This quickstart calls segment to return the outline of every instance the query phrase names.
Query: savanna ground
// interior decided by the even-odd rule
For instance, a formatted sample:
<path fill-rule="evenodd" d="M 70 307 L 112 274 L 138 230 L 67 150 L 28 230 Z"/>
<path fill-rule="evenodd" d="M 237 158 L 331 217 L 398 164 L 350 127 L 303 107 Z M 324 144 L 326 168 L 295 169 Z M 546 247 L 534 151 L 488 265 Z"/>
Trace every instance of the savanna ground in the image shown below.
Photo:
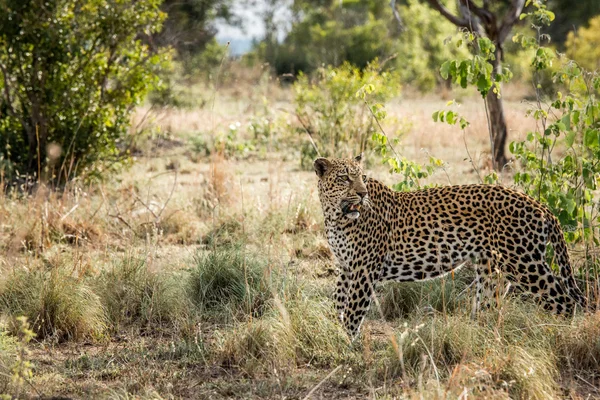
<path fill-rule="evenodd" d="M 600 313 L 564 318 L 549 315 L 535 305 L 512 294 L 499 301 L 502 306 L 470 320 L 472 275 L 467 268 L 446 279 L 417 284 L 388 284 L 378 290 L 377 301 L 359 339 L 351 344 L 334 317 L 332 297 L 336 271 L 324 236 L 314 171 L 300 168 L 298 144 L 307 140 L 307 135 L 288 129 L 251 148 L 239 143 L 221 143 L 230 153 L 210 151 L 205 138 L 233 131 L 241 138 L 253 136 L 246 127 L 257 118 L 272 118 L 262 124 L 279 132 L 298 124 L 290 110 L 290 90 L 265 82 L 249 87 L 228 87 L 204 96 L 206 104 L 183 110 L 139 110 L 132 125 L 152 127 L 152 134 L 136 146 L 134 166 L 107 182 L 92 184 L 73 183 L 59 192 L 40 189 L 28 196 L 13 190 L 0 199 L 0 392 L 18 398 L 340 398 L 600 398 Z M 389 130 L 402 132 L 396 150 L 409 159 L 423 162 L 431 155 L 447 162 L 429 181 L 441 184 L 477 183 L 490 166 L 484 102 L 465 93 L 424 96 L 405 93 L 387 105 Z M 524 116 L 527 107 L 517 87 L 506 89 L 505 106 L 512 140 L 522 137 L 536 122 Z M 430 115 L 456 96 L 463 97 L 460 112 L 472 122 L 465 134 L 455 127 L 434 123 Z M 400 178 L 388 173 L 375 154 L 370 154 L 369 174 L 391 185 Z M 24 314 L 35 334 L 28 343 L 27 326 L 14 318 Z M 584 261 L 576 250 L 571 254 L 576 266 Z M 510 168 L 499 179 L 510 186 Z"/>

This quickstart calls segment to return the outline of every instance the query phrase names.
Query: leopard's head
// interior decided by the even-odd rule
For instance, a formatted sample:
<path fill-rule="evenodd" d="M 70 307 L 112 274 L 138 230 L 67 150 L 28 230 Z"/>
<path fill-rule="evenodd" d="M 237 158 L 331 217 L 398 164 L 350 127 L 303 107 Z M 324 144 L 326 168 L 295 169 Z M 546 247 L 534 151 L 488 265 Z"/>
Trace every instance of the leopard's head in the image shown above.
<path fill-rule="evenodd" d="M 338 221 L 345 219 L 355 219 L 359 218 L 364 207 L 368 202 L 368 193 L 366 185 L 366 177 L 364 176 L 361 164 L 362 154 L 352 159 L 334 159 L 318 158 L 314 163 L 315 172 L 319 178 L 318 184 L 319 196 L 326 220 Z"/>

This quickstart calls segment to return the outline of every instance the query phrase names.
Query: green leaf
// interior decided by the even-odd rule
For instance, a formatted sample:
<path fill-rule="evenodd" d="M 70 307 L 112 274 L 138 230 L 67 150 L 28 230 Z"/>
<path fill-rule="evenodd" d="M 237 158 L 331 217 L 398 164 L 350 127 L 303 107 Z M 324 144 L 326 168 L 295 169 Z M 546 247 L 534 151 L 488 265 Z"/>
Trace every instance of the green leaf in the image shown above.
<path fill-rule="evenodd" d="M 562 117 L 560 121 L 563 124 L 560 126 L 565 126 L 560 130 L 566 130 L 571 129 L 571 115 L 569 112 Z"/>
<path fill-rule="evenodd" d="M 440 73 L 441 77 L 445 80 L 448 79 L 451 67 L 452 61 L 445 61 L 442 65 L 440 69 Z"/>
<path fill-rule="evenodd" d="M 568 147 L 572 147 L 576 137 L 576 132 L 574 131 L 568 131 L 565 137 L 565 141 Z"/>
<path fill-rule="evenodd" d="M 599 134 L 600 132 L 596 129 L 595 129 L 590 128 L 585 131 L 584 136 L 584 144 L 587 148 L 594 149 L 598 148 L 600 141 Z"/>
<path fill-rule="evenodd" d="M 456 123 L 457 119 L 456 117 L 457 117 L 456 113 L 450 110 L 451 111 L 447 111 L 446 115 L 446 119 L 447 123 L 453 125 Z"/>

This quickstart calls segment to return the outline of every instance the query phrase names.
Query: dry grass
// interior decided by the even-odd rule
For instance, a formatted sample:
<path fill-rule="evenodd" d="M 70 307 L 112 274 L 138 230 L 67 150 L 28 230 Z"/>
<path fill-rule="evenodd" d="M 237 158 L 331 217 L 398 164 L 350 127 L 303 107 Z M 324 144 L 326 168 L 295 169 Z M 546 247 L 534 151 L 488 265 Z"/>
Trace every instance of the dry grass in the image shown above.
<path fill-rule="evenodd" d="M 139 146 L 135 165 L 111 182 L 91 186 L 75 185 L 60 192 L 41 190 L 32 195 L 11 193 L 0 197 L 0 392 L 10 392 L 6 375 L 14 360 L 14 318 L 26 314 L 38 337 L 28 346 L 36 371 L 26 386 L 27 396 L 89 398 L 302 398 L 312 391 L 313 398 L 552 398 L 598 396 L 600 349 L 600 314 L 578 315 L 572 320 L 552 316 L 519 299 L 509 298 L 501 309 L 483 313 L 470 320 L 471 278 L 468 269 L 445 281 L 387 285 L 377 291 L 385 319 L 374 309 L 360 338 L 351 344 L 336 319 L 331 298 L 335 281 L 333 261 L 322 231 L 322 219 L 313 172 L 299 170 L 299 153 L 295 147 L 244 161 L 191 154 L 190 136 L 214 133 L 237 121 L 244 123 L 259 110 L 262 96 L 269 96 L 274 107 L 287 107 L 288 92 L 270 84 L 258 69 L 250 78 L 254 85 L 220 90 L 213 107 L 166 111 L 155 118 L 156 134 Z M 442 183 L 478 182 L 465 149 L 483 171 L 490 166 L 483 102 L 461 92 L 444 94 L 447 99 L 461 97 L 460 111 L 471 121 L 464 143 L 462 133 L 453 127 L 432 123 L 431 114 L 447 102 L 437 97 L 402 98 L 389 105 L 390 124 L 405 129 L 398 150 L 409 159 L 422 160 L 429 154 L 447 161 L 446 174 L 439 173 L 431 180 Z M 515 99 L 504 103 L 514 139 L 532 124 L 524 117 L 526 106 Z M 375 162 L 369 173 L 388 183 L 398 180 Z M 240 71 L 229 70 L 232 83 Z"/>

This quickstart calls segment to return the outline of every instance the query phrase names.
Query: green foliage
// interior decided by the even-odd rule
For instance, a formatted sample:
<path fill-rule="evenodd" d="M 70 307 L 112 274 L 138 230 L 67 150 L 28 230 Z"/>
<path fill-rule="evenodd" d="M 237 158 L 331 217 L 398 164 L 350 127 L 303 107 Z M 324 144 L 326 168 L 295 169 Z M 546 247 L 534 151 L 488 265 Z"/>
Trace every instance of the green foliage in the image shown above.
<path fill-rule="evenodd" d="M 315 3 L 304 0 L 295 0 L 292 8 L 299 22 L 293 24 L 290 32 L 281 44 L 271 48 L 273 44 L 259 48 L 263 58 L 272 65 L 277 74 L 304 72 L 308 73 L 324 65 L 339 66 L 346 61 L 362 69 L 378 57 L 382 59 L 392 55 L 394 43 L 390 26 L 392 22 L 390 7 L 377 0 L 362 1 L 350 0 L 328 0 Z"/>
<path fill-rule="evenodd" d="M 9 385 L 11 381 L 11 375 L 10 371 L 16 357 L 17 349 L 17 343 L 16 338 L 8 335 L 8 329 L 2 324 L 0 327 L 0 398 L 3 398 L 3 394 L 7 393 Z"/>
<path fill-rule="evenodd" d="M 504 68 L 502 72 L 498 71 L 494 72 L 492 63 L 496 57 L 495 55 L 496 47 L 492 41 L 485 37 L 476 37 L 471 33 L 466 32 L 449 41 L 449 45 L 454 45 L 459 48 L 464 46 L 471 49 L 472 56 L 465 58 L 459 58 L 445 61 L 441 66 L 440 73 L 443 79 L 451 79 L 455 84 L 459 84 L 462 88 L 466 88 L 470 85 L 475 86 L 484 99 L 491 90 L 495 95 L 500 96 L 500 83 L 508 81 L 513 76 L 509 69 Z"/>
<path fill-rule="evenodd" d="M 457 58 L 465 58 L 469 55 L 467 49 L 462 46 L 445 46 L 444 42 L 446 38 L 456 33 L 456 27 L 423 1 L 419 0 L 408 0 L 400 7 L 404 29 L 396 43 L 395 49 L 397 53 L 396 64 L 402 81 L 416 86 L 421 90 L 426 91 L 431 90 L 443 82 L 439 72 L 439 66 L 446 60 Z M 452 1 L 448 7 L 452 8 Z"/>
<path fill-rule="evenodd" d="M 192 72 L 199 60 L 213 57 L 215 53 L 220 51 L 214 38 L 216 31 L 213 26 L 213 22 L 218 18 L 231 24 L 235 24 L 236 20 L 232 13 L 230 0 L 163 0 L 159 2 L 161 10 L 167 15 L 164 24 L 164 29 L 153 34 L 153 40 L 160 46 L 171 46 L 176 50 L 178 58 L 187 67 L 185 72 Z M 208 54 L 203 55 L 204 51 Z"/>
<path fill-rule="evenodd" d="M 208 41 L 202 51 L 184 58 L 181 60 L 184 70 L 188 74 L 202 74 L 205 79 L 214 81 L 223 61 L 229 53 L 228 46 L 219 44 L 214 37 L 212 40 Z"/>
<path fill-rule="evenodd" d="M 572 93 L 565 97 L 559 92 L 550 109 L 533 108 L 528 113 L 545 128 L 528 133 L 526 140 L 510 143 L 510 150 L 521 163 L 521 170 L 515 174 L 514 181 L 528 193 L 546 203 L 562 224 L 568 241 L 575 242 L 585 239 L 593 239 L 596 245 L 599 244 L 596 234 L 598 220 L 596 192 L 598 183 L 597 178 L 600 173 L 600 126 L 598 118 L 600 114 L 600 106 L 594 96 Z M 558 73 L 557 78 L 564 81 L 566 75 L 569 85 L 584 84 L 600 88 L 600 78 L 596 77 L 586 82 L 586 78 L 578 67 L 570 65 Z"/>
<path fill-rule="evenodd" d="M 564 44 L 567 39 L 569 32 L 575 27 L 579 27 L 584 26 L 589 19 L 600 14 L 600 3 L 596 0 L 578 0 L 575 8 L 572 0 L 548 0 L 548 8 L 553 11 L 556 16 L 556 21 L 547 28 L 547 32 L 552 38 L 552 42 L 558 44 L 560 50 L 564 49 Z"/>
<path fill-rule="evenodd" d="M 581 67 L 592 71 L 600 69 L 600 15 L 589 20 L 588 27 L 582 27 L 578 29 L 576 33 L 569 31 L 566 42 L 566 53 L 568 57 L 576 61 Z"/>
<path fill-rule="evenodd" d="M 16 327 L 16 336 L 9 336 L 2 325 L 0 328 L 0 399 L 5 400 L 9 400 L 15 398 L 20 398 L 26 383 L 30 384 L 33 376 L 34 368 L 33 363 L 29 360 L 31 353 L 28 347 L 29 342 L 35 337 L 35 334 L 30 328 L 26 317 L 21 316 L 15 319 Z"/>
<path fill-rule="evenodd" d="M 323 157 L 347 157 L 359 153 L 367 147 L 369 139 L 377 130 L 376 115 L 364 100 L 364 92 L 367 90 L 373 103 L 380 103 L 398 94 L 399 84 L 396 75 L 389 72 L 381 71 L 379 64 L 375 60 L 362 71 L 346 62 L 340 68 L 328 67 L 320 68 L 313 79 L 301 74 L 294 86 L 294 102 L 297 115 L 315 143 Z M 305 142 L 302 149 L 301 164 L 305 167 L 310 166 L 317 155 L 310 142 Z M 374 105 L 376 113 L 381 106 Z"/>
<path fill-rule="evenodd" d="M 444 166 L 443 161 L 434 157 L 430 156 L 427 164 L 420 164 L 402 157 L 394 157 L 384 156 L 384 163 L 388 164 L 391 173 L 401 174 L 403 178 L 402 180 L 392 186 L 393 189 L 399 191 L 407 191 L 431 187 L 431 185 L 424 184 L 423 182 L 438 170 Z"/>
<path fill-rule="evenodd" d="M 547 204 L 551 211 L 559 218 L 568 242 L 600 243 L 597 237 L 597 178 L 600 173 L 600 106 L 594 95 L 600 87 L 600 77 L 585 72 L 574 62 L 567 62 L 553 74 L 554 81 L 566 88 L 568 95 L 558 92 L 548 107 L 538 101 L 537 106 L 531 108 L 527 113 L 537 121 L 537 129 L 527 134 L 525 140 L 512 142 L 508 147 L 520 163 L 520 169 L 514 174 L 514 181 L 529 194 Z M 537 72 L 550 68 L 556 58 L 553 51 L 543 46 L 534 38 L 520 37 L 522 45 L 535 49 L 535 54 L 532 64 Z M 543 6 L 538 8 L 540 16 L 534 12 L 528 15 L 540 20 L 551 20 Z"/>
<path fill-rule="evenodd" d="M 13 177 L 17 174 L 37 175 L 38 171 L 48 179 L 69 179 L 76 175 L 99 176 L 127 158 L 126 142 L 131 113 L 149 89 L 160 84 L 156 72 L 168 59 L 168 53 L 154 54 L 141 38 L 145 35 L 154 33 L 160 29 L 164 14 L 159 11 L 160 0 L 112 0 L 108 2 L 97 0 L 5 0 L 0 18 L 0 133 L 1 140 L 0 157 L 3 173 Z"/>

